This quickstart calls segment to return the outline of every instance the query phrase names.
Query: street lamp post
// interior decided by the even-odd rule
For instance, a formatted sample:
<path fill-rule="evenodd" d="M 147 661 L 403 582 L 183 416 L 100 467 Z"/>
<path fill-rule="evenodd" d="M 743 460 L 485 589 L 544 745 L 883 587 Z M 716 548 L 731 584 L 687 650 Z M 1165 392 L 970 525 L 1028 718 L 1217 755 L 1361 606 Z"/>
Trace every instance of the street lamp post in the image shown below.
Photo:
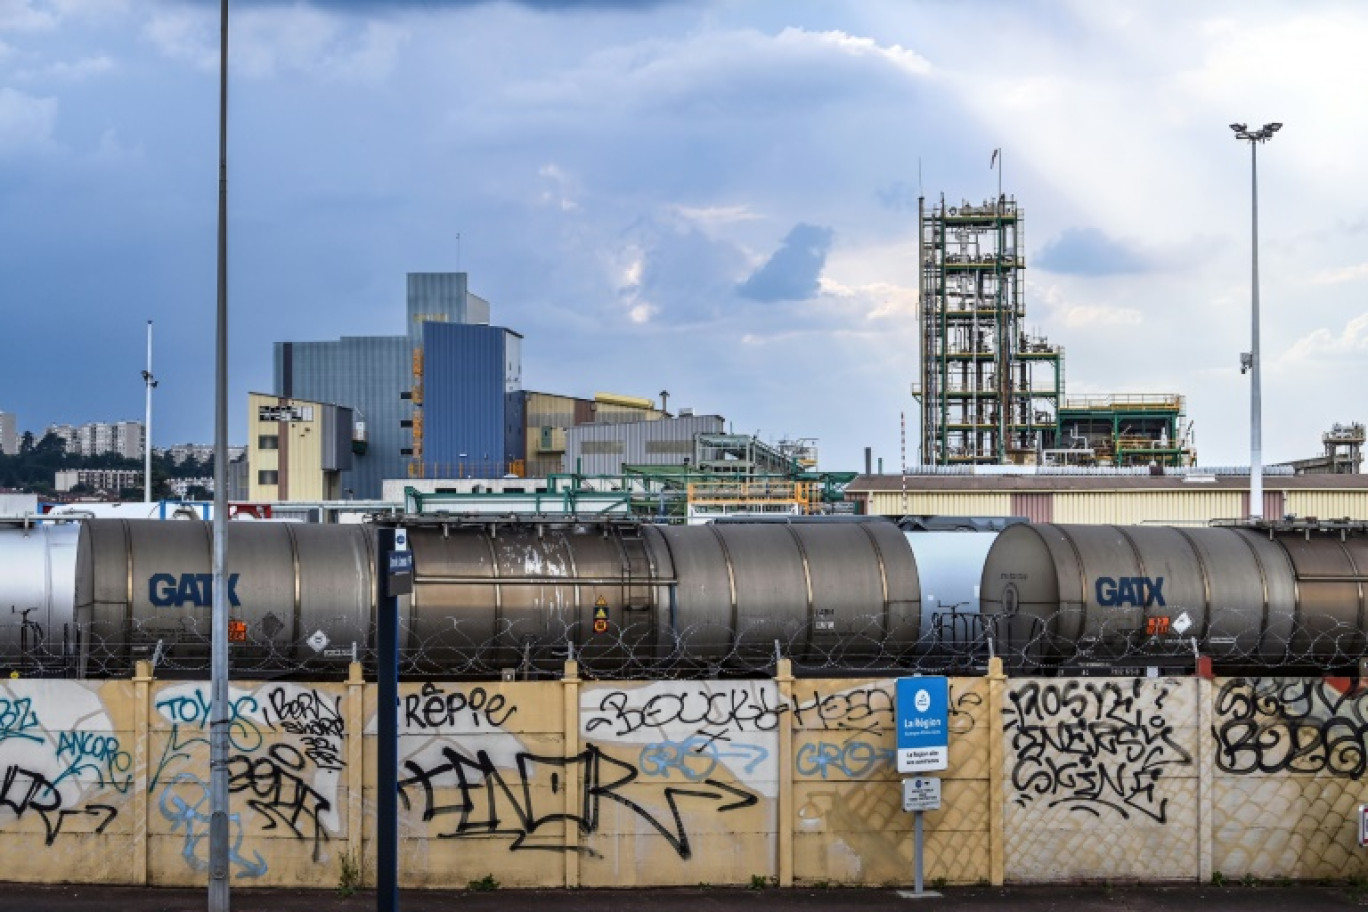
<path fill-rule="evenodd" d="M 151 503 L 152 495 L 152 390 L 159 384 L 152 372 L 152 333 L 153 321 L 149 319 L 147 323 L 147 368 L 141 373 L 145 384 L 144 464 L 144 503 Z"/>
<path fill-rule="evenodd" d="M 1241 354 L 1241 373 L 1251 373 L 1251 445 L 1250 486 L 1248 519 L 1261 520 L 1263 512 L 1261 433 L 1260 336 L 1258 256 L 1258 207 L 1257 152 L 1258 145 L 1271 139 L 1274 134 L 1282 128 L 1282 123 L 1272 122 L 1256 130 L 1249 130 L 1244 122 L 1230 124 L 1237 140 L 1248 141 L 1251 150 L 1252 227 L 1251 293 L 1252 327 L 1251 352 Z"/>

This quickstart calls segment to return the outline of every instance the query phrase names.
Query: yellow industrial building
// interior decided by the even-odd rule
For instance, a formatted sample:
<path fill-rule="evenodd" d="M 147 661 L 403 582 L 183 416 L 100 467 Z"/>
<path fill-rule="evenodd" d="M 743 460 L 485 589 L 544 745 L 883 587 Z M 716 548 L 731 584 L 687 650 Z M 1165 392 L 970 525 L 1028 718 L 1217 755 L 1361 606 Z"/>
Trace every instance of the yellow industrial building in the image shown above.
<path fill-rule="evenodd" d="M 1163 474 L 940 474 L 864 475 L 856 477 L 845 489 L 846 500 L 858 502 L 860 512 L 896 517 L 909 515 L 1024 516 L 1035 522 L 1106 524 L 1205 524 L 1213 520 L 1242 518 L 1249 515 L 1249 477 L 1242 474 L 1213 474 L 1197 471 Z M 1263 517 L 1272 518 L 1287 516 L 1368 520 L 1368 474 L 1271 475 L 1263 477 Z"/>

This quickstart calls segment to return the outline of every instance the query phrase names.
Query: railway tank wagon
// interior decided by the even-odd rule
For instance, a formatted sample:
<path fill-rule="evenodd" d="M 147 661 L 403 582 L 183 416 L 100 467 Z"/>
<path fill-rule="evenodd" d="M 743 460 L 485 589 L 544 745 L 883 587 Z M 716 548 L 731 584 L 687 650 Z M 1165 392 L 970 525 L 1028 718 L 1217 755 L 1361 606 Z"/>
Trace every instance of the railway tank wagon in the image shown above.
<path fill-rule="evenodd" d="M 800 524 L 730 524 L 672 527 L 609 522 L 418 519 L 406 526 L 416 568 L 412 595 L 399 600 L 404 672 L 425 675 L 487 676 L 505 670 L 556 672 L 571 654 L 594 673 L 754 673 L 770 666 L 776 653 L 835 667 L 882 665 L 901 651 L 918 651 L 923 622 L 916 561 L 902 533 L 892 523 Z M 227 575 L 231 617 L 243 639 L 230 647 L 236 673 L 297 673 L 336 669 L 374 643 L 376 531 L 369 527 L 244 522 L 230 527 Z M 76 561 L 73 614 L 82 634 L 80 675 L 124 674 L 136 659 L 159 657 L 162 673 L 208 667 L 212 536 L 210 523 L 95 519 L 82 524 Z"/>
<path fill-rule="evenodd" d="M 0 656 L 14 659 L 11 668 L 23 675 L 61 674 L 74 663 L 78 639 L 71 610 L 74 597 L 74 585 L 80 525 L 72 523 L 35 525 L 17 522 L 0 526 Z"/>
<path fill-rule="evenodd" d="M 1368 538 L 1339 531 L 1275 531 L 1228 527 L 1201 528 L 1035 524 L 1010 527 L 998 536 L 984 563 L 980 592 L 983 617 L 1010 669 L 1031 672 L 1067 665 L 1146 664 L 1146 658 L 1190 658 L 1198 651 L 1222 669 L 1349 669 L 1365 653 L 1365 598 L 1368 594 Z"/>
<path fill-rule="evenodd" d="M 82 523 L 76 560 L 73 611 L 82 636 L 79 676 L 127 674 L 135 660 L 158 658 L 171 670 L 208 668 L 211 630 L 212 524 L 198 521 L 95 519 Z M 270 670 L 319 659 L 349 659 L 355 642 L 363 650 L 373 630 L 375 532 L 358 525 L 316 525 L 293 523 L 234 523 L 228 537 L 226 584 L 230 618 L 241 625 L 243 641 L 231 643 L 234 666 L 241 670 Z"/>

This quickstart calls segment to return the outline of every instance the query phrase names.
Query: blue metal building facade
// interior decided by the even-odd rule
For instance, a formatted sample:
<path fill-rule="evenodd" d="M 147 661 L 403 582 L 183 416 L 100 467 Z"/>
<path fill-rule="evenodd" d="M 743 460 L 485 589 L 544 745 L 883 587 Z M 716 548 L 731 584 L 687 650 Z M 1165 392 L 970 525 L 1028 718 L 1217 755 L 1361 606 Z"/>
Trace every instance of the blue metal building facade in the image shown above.
<path fill-rule="evenodd" d="M 512 462 L 523 457 L 519 409 L 521 385 L 521 335 L 502 327 L 426 322 L 421 329 L 424 360 L 422 415 L 422 467 L 419 474 L 425 477 L 498 477 L 509 472 Z"/>

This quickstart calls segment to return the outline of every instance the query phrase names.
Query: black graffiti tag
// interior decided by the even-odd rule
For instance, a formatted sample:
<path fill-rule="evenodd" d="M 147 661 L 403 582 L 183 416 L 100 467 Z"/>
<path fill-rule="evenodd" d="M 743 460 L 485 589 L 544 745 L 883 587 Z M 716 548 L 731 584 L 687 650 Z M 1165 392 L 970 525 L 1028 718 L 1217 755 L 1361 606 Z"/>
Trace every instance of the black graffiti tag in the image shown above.
<path fill-rule="evenodd" d="M 82 808 L 68 809 L 63 807 L 64 801 L 60 790 L 42 774 L 16 765 L 9 765 L 0 781 L 0 807 L 8 808 L 20 819 L 30 812 L 37 814 L 43 823 L 45 834 L 45 845 L 51 846 L 59 835 L 66 820 L 73 815 L 104 816 L 95 830 L 96 834 L 102 833 L 118 813 L 116 808 L 103 804 L 89 804 Z"/>
<path fill-rule="evenodd" d="M 305 757 L 292 745 L 275 743 L 264 757 L 232 756 L 229 761 L 229 792 L 248 792 L 247 804 L 267 818 L 266 829 L 286 828 L 295 836 L 302 839 L 313 838 L 313 860 L 320 861 L 321 843 L 329 838 L 319 818 L 331 808 L 330 801 L 306 783 L 300 774 L 305 770 Z"/>
<path fill-rule="evenodd" d="M 1225 683 L 1218 694 L 1212 731 L 1217 743 L 1216 764 L 1221 771 L 1238 775 L 1287 772 L 1309 774 L 1325 772 L 1337 777 L 1360 781 L 1368 770 L 1368 691 L 1343 693 L 1321 679 L 1271 678 L 1234 678 Z"/>
<path fill-rule="evenodd" d="M 633 705 L 631 691 L 611 691 L 604 695 L 596 711 L 602 714 L 586 719 L 585 732 L 593 732 L 605 725 L 612 728 L 602 735 L 621 737 L 644 728 L 664 726 L 677 723 L 686 726 L 727 728 L 733 726 L 740 730 L 773 731 L 778 727 L 780 716 L 790 708 L 782 703 L 770 705 L 768 691 L 762 688 L 754 695 L 747 689 L 735 688 L 716 692 L 704 689 L 671 693 L 654 694 L 641 705 Z"/>
<path fill-rule="evenodd" d="M 1191 755 L 1174 740 L 1174 729 L 1161 712 L 1169 690 L 1162 685 L 1147 699 L 1140 679 L 1127 684 L 1072 681 L 1060 684 L 1031 681 L 1012 689 L 1006 709 L 1004 731 L 1010 733 L 1010 747 L 1016 756 L 1011 776 L 1018 806 L 1025 806 L 1038 796 L 1051 807 L 1060 805 L 1097 816 L 1107 809 L 1128 820 L 1133 811 L 1161 823 L 1166 822 L 1167 800 L 1158 790 L 1166 768 L 1191 764 Z"/>
<path fill-rule="evenodd" d="M 682 859 L 690 858 L 693 850 L 679 810 L 679 799 L 694 798 L 720 802 L 714 810 L 720 813 L 757 804 L 757 795 L 710 778 L 689 787 L 668 786 L 658 790 L 669 810 L 670 820 L 664 821 L 624 791 L 638 780 L 638 770 L 631 764 L 609 757 L 592 745 L 574 757 L 539 756 L 521 751 L 515 759 L 515 774 L 510 781 L 482 749 L 471 758 L 450 747 L 442 748 L 442 762 L 426 768 L 411 760 L 403 764 L 410 775 L 399 782 L 400 797 L 406 808 L 412 808 L 411 790 L 421 792 L 423 820 L 428 821 L 450 816 L 452 827 L 438 837 L 512 836 L 511 850 L 532 849 L 591 853 L 586 847 L 564 844 L 561 822 L 570 821 L 586 834 L 598 832 L 604 801 L 626 807 L 665 839 Z M 555 810 L 539 810 L 532 782 L 538 767 L 552 769 L 549 795 L 562 795 L 574 767 L 582 768 L 582 814 L 565 814 L 562 799 Z M 454 792 L 453 800 L 442 803 L 438 795 Z"/>
<path fill-rule="evenodd" d="M 472 724 L 477 728 L 482 724 L 492 728 L 501 728 L 518 709 L 508 705 L 504 694 L 487 692 L 483 687 L 472 687 L 468 693 L 463 691 L 448 692 L 433 683 L 424 683 L 421 694 L 407 694 L 404 699 L 404 726 L 420 729 L 437 728 L 456 724 L 459 716 L 469 713 Z"/>

